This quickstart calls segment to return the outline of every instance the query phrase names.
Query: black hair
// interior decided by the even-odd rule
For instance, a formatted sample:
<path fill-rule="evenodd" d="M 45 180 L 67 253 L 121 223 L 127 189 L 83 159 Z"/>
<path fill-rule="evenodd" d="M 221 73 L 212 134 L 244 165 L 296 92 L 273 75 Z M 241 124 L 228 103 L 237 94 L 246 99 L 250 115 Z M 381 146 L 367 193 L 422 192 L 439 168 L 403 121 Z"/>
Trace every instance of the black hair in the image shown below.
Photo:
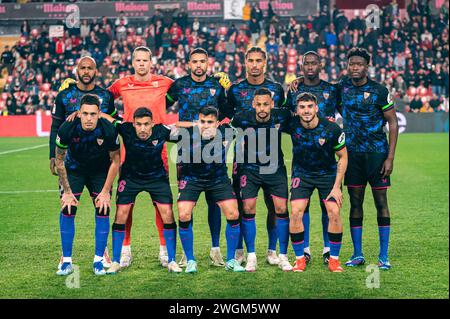
<path fill-rule="evenodd" d="M 366 49 L 357 47 L 351 48 L 347 55 L 347 59 L 349 60 L 352 56 L 358 56 L 363 58 L 366 60 L 367 64 L 370 64 L 371 59 L 371 55 L 370 54 Z"/>
<path fill-rule="evenodd" d="M 191 55 L 198 54 L 202 54 L 206 55 L 207 59 L 209 57 L 208 52 L 204 49 L 200 47 L 193 49 L 189 54 L 189 59 L 193 56 Z"/>
<path fill-rule="evenodd" d="M 320 63 L 321 59 L 321 58 L 319 54 L 315 51 L 308 51 L 305 53 L 304 54 L 302 58 L 302 64 L 304 64 L 305 59 L 307 55 L 312 55 L 316 56 Z"/>
<path fill-rule="evenodd" d="M 245 55 L 245 59 L 247 59 L 249 54 L 254 52 L 261 53 L 263 56 L 265 61 L 267 59 L 267 55 L 265 51 L 262 48 L 254 46 L 252 47 L 246 51 Z"/>
<path fill-rule="evenodd" d="M 80 104 L 80 108 L 83 104 L 94 105 L 96 105 L 100 110 L 100 104 L 101 104 L 100 100 L 98 96 L 93 94 L 85 94 L 81 99 Z"/>
<path fill-rule="evenodd" d="M 296 104 L 301 101 L 305 102 L 308 101 L 313 101 L 317 106 L 317 97 L 313 94 L 308 92 L 304 92 L 299 95 L 298 96 L 296 99 Z"/>
<path fill-rule="evenodd" d="M 141 118 L 145 117 L 149 117 L 153 119 L 153 117 L 152 113 L 148 108 L 144 107 L 138 107 L 140 108 L 136 109 L 133 115 L 133 119 Z"/>
<path fill-rule="evenodd" d="M 268 96 L 272 97 L 272 92 L 266 88 L 260 88 L 255 91 L 254 96 L 270 95 Z"/>
<path fill-rule="evenodd" d="M 212 115 L 218 119 L 219 115 L 218 109 L 216 107 L 212 106 L 205 106 L 200 110 L 199 114 L 206 116 Z"/>

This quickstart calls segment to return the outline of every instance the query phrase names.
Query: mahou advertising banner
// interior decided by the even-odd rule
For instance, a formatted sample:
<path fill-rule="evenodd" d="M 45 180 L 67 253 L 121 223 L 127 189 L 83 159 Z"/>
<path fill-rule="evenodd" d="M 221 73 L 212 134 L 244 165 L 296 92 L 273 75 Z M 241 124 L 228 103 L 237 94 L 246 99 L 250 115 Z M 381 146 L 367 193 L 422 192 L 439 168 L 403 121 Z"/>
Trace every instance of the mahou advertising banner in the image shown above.
<path fill-rule="evenodd" d="M 78 17 L 82 19 L 96 18 L 104 16 L 111 17 L 117 17 L 121 11 L 128 17 L 137 18 L 151 17 L 157 9 L 163 10 L 174 11 L 184 7 L 190 17 L 219 18 L 224 18 L 224 0 L 213 0 L 211 1 L 190 1 L 120 2 L 103 2 L 47 3 L 28 3 L 24 4 L 12 3 L 0 3 L 0 19 L 20 20 L 27 19 L 63 20 Z M 318 0 L 280 0 L 272 2 L 272 7 L 277 15 L 284 16 L 305 16 L 313 14 L 318 11 Z M 260 8 L 266 13 L 269 3 L 268 1 L 258 1 Z"/>

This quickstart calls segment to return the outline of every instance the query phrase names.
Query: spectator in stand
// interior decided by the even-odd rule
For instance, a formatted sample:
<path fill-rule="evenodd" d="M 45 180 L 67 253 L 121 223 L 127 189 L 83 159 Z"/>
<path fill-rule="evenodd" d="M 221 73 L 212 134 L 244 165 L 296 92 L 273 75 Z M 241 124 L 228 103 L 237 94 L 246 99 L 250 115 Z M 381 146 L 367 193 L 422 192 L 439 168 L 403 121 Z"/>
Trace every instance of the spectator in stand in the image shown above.
<path fill-rule="evenodd" d="M 411 101 L 410 106 L 410 110 L 411 112 L 418 113 L 421 109 L 423 105 L 422 101 L 419 95 L 415 95 L 413 101 Z"/>

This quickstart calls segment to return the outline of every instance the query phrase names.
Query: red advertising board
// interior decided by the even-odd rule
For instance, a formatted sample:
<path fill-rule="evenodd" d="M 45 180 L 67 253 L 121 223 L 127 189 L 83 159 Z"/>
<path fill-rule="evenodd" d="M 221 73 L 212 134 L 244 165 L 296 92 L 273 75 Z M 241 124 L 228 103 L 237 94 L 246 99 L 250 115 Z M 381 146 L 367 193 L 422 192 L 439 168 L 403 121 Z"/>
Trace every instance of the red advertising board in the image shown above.
<path fill-rule="evenodd" d="M 49 136 L 50 132 L 51 124 L 51 115 L 39 112 L 38 111 L 36 115 L 26 115 L 4 116 L 0 116 L 0 137 L 38 137 Z"/>

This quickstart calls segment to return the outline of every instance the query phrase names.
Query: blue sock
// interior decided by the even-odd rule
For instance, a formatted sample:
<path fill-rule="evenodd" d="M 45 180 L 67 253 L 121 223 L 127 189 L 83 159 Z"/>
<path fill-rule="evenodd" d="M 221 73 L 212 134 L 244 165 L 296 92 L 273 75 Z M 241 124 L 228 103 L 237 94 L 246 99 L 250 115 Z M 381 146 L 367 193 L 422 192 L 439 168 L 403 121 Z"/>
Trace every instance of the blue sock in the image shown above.
<path fill-rule="evenodd" d="M 243 249 L 243 233 L 241 230 L 238 238 L 238 241 L 236 249 Z"/>
<path fill-rule="evenodd" d="M 356 256 L 363 256 L 362 249 L 362 240 L 363 222 L 363 218 L 350 218 L 351 235 L 354 248 L 354 252 L 353 255 Z"/>
<path fill-rule="evenodd" d="M 239 233 L 243 234 L 243 235 L 247 249 L 247 253 L 253 253 L 255 252 L 255 248 L 256 230 L 255 215 L 251 214 L 244 214 L 241 223 L 242 227 L 241 228 L 241 232 Z"/>
<path fill-rule="evenodd" d="M 192 225 L 191 221 L 183 222 L 179 221 L 179 234 L 183 249 L 185 253 L 187 260 L 195 260 L 194 254 L 193 251 L 193 234 Z"/>
<path fill-rule="evenodd" d="M 213 202 L 208 202 L 208 222 L 210 230 L 212 243 L 212 247 L 220 247 L 220 243 L 221 221 L 221 212 L 219 206 Z"/>
<path fill-rule="evenodd" d="M 113 262 L 121 263 L 120 262 L 121 254 L 123 243 L 125 236 L 125 224 L 119 224 L 113 223 L 112 228 L 112 240 L 113 258 Z"/>
<path fill-rule="evenodd" d="M 95 211 L 95 255 L 98 256 L 103 256 L 107 243 L 109 232 L 110 225 L 109 222 L 109 210 L 107 214 L 108 215 L 104 215 L 100 214 L 98 208 L 96 208 Z"/>
<path fill-rule="evenodd" d="M 227 261 L 234 259 L 236 249 L 239 236 L 240 231 L 241 233 L 240 227 L 239 220 L 227 220 L 226 232 L 227 250 Z"/>
<path fill-rule="evenodd" d="M 164 228 L 163 232 L 165 241 L 166 241 L 166 245 L 168 254 L 168 261 L 169 263 L 176 260 L 176 223 L 171 223 L 173 224 L 164 224 Z"/>
<path fill-rule="evenodd" d="M 328 230 L 329 220 L 327 211 L 325 206 L 323 202 L 321 200 L 322 218 L 322 231 L 323 237 L 324 247 L 330 247 L 330 244 L 328 234 Z"/>
<path fill-rule="evenodd" d="M 304 228 L 304 247 L 309 247 L 310 245 L 310 215 L 309 210 L 305 210 L 302 220 Z M 309 205 L 308 206 L 309 208 Z"/>
<path fill-rule="evenodd" d="M 272 213 L 268 212 L 267 218 L 267 222 L 268 242 L 268 249 L 271 250 L 276 250 L 277 240 L 278 242 L 278 237 L 276 221 L 276 217 Z M 274 216 L 275 218 L 275 223 L 273 220 Z"/>
<path fill-rule="evenodd" d="M 277 214 L 277 235 L 279 239 L 280 249 L 280 254 L 287 254 L 288 245 L 289 241 L 289 222 L 290 222 L 288 213 L 283 213 L 285 214 Z"/>
<path fill-rule="evenodd" d="M 379 259 L 383 261 L 387 261 L 388 259 L 388 250 L 390 234 L 390 218 L 388 217 L 377 217 L 379 233 L 380 248 Z"/>
<path fill-rule="evenodd" d="M 330 257 L 339 257 L 341 247 L 342 243 L 342 233 L 333 233 L 329 232 L 328 235 L 328 236 L 330 240 Z"/>
<path fill-rule="evenodd" d="M 303 257 L 304 255 L 304 232 L 299 232 L 301 233 L 290 233 L 292 246 L 293 246 L 294 254 L 295 252 L 296 257 Z"/>
<path fill-rule="evenodd" d="M 68 215 L 67 210 L 62 211 L 60 214 L 60 231 L 63 257 L 72 257 L 72 250 L 75 233 L 75 225 L 76 207 L 72 205 L 71 211 L 71 215 Z"/>

